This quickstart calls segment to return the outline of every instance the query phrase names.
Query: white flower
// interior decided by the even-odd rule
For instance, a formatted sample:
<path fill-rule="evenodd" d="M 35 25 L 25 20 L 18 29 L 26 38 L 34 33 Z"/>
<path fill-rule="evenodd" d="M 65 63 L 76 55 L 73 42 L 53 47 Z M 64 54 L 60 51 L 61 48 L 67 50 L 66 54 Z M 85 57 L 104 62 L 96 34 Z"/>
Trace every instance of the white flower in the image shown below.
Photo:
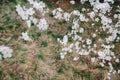
<path fill-rule="evenodd" d="M 82 8 L 82 12 L 86 11 L 86 9 L 84 8 Z"/>
<path fill-rule="evenodd" d="M 54 16 L 54 18 L 58 19 L 62 19 L 64 17 L 62 16 L 63 14 L 62 15 L 63 11 L 61 8 L 57 8 L 53 10 L 52 13 Z"/>
<path fill-rule="evenodd" d="M 106 56 L 105 59 L 105 60 L 110 61 L 112 58 L 110 56 Z"/>
<path fill-rule="evenodd" d="M 81 55 L 89 55 L 89 52 L 87 50 L 81 49 L 79 53 Z"/>
<path fill-rule="evenodd" d="M 66 45 L 68 41 L 68 36 L 66 34 L 63 38 L 63 44 Z"/>
<path fill-rule="evenodd" d="M 99 18 L 95 18 L 95 20 L 97 23 L 100 19 Z"/>
<path fill-rule="evenodd" d="M 38 23 L 37 19 L 33 18 L 35 19 L 32 20 L 35 25 Z"/>
<path fill-rule="evenodd" d="M 65 59 L 64 58 L 67 53 L 65 52 L 61 53 L 60 54 L 61 59 Z"/>
<path fill-rule="evenodd" d="M 12 57 L 12 54 L 13 50 L 8 47 L 4 46 L 0 46 L 0 51 L 3 55 L 3 58 L 8 58 Z"/>
<path fill-rule="evenodd" d="M 73 61 L 77 61 L 79 58 L 80 57 L 75 57 L 74 56 Z"/>
<path fill-rule="evenodd" d="M 120 70 L 118 70 L 118 74 L 120 74 Z"/>
<path fill-rule="evenodd" d="M 116 70 L 114 70 L 113 73 L 114 75 L 116 72 Z"/>
<path fill-rule="evenodd" d="M 96 36 L 95 32 L 92 36 L 94 39 Z"/>
<path fill-rule="evenodd" d="M 95 57 L 93 57 L 92 59 L 91 57 L 91 62 L 95 62 Z"/>
<path fill-rule="evenodd" d="M 27 32 L 22 32 L 22 37 L 21 38 L 26 41 L 30 41 L 33 40 L 29 37 Z"/>
<path fill-rule="evenodd" d="M 78 20 L 74 19 L 73 20 L 73 24 L 72 29 L 78 29 L 79 27 L 78 21 L 80 20 L 76 19 Z M 74 30 L 74 32 L 75 32 L 75 31 Z"/>
<path fill-rule="evenodd" d="M 36 0 L 35 2 L 34 0 L 33 7 L 38 10 L 40 5 L 39 4 Z"/>
<path fill-rule="evenodd" d="M 96 49 L 97 45 L 96 44 L 93 45 Z"/>
<path fill-rule="evenodd" d="M 78 10 L 73 10 L 71 13 L 74 15 L 79 16 L 80 15 L 80 11 Z"/>
<path fill-rule="evenodd" d="M 105 14 L 106 12 L 110 12 L 111 7 L 110 6 L 107 2 L 105 3 L 98 3 L 100 2 L 94 4 L 96 5 L 92 6 L 95 8 L 92 8 L 96 11 L 100 10 L 100 12 Z"/>
<path fill-rule="evenodd" d="M 35 26 L 38 22 L 37 19 L 31 16 L 30 19 L 34 24 Z"/>
<path fill-rule="evenodd" d="M 36 12 L 32 9 L 34 8 L 29 8 L 28 10 L 27 8 L 26 14 L 31 15 L 31 16 Z"/>
<path fill-rule="evenodd" d="M 104 2 L 111 2 L 113 5 L 114 1 L 115 0 L 104 0 Z"/>
<path fill-rule="evenodd" d="M 31 21 L 29 20 L 26 21 L 28 27 L 30 28 L 31 26 Z"/>
<path fill-rule="evenodd" d="M 70 0 L 70 2 L 73 6 L 75 3 L 75 1 L 74 0 Z"/>
<path fill-rule="evenodd" d="M 102 51 L 98 51 L 98 55 L 100 59 L 105 59 L 103 58 L 107 55 Z"/>
<path fill-rule="evenodd" d="M 34 1 L 30 4 L 33 4 L 33 8 L 34 8 L 40 11 L 42 14 L 43 15 L 49 11 L 49 9 L 48 9 L 43 1 L 37 2 L 38 1 Z"/>
<path fill-rule="evenodd" d="M 46 20 L 44 19 L 46 18 L 42 18 L 41 20 L 40 18 L 40 21 L 37 26 L 39 29 L 45 31 L 43 30 L 47 30 L 49 25 L 48 24 Z"/>
<path fill-rule="evenodd" d="M 118 15 L 116 14 L 114 14 L 114 18 L 118 18 Z"/>
<path fill-rule="evenodd" d="M 101 67 L 104 67 L 105 66 L 104 63 L 101 62 L 99 63 Z"/>
<path fill-rule="evenodd" d="M 80 28 L 79 32 L 82 33 L 84 32 L 84 28 Z"/>
<path fill-rule="evenodd" d="M 88 14 L 92 20 L 94 19 L 95 15 L 95 13 L 93 12 L 92 12 L 88 13 Z"/>
<path fill-rule="evenodd" d="M 83 5 L 87 0 L 80 0 Z"/>
<path fill-rule="evenodd" d="M 28 19 L 28 15 L 19 4 L 18 6 L 17 4 L 16 9 L 16 10 L 19 16 L 22 16 L 20 17 L 24 20 L 27 20 Z"/>
<path fill-rule="evenodd" d="M 70 14 L 66 12 L 65 11 L 64 16 L 65 21 L 69 21 L 70 17 Z"/>
<path fill-rule="evenodd" d="M 92 42 L 90 39 L 87 39 L 86 42 L 89 46 Z"/>
<path fill-rule="evenodd" d="M 103 15 L 99 15 L 101 18 L 101 22 L 103 25 L 107 25 L 112 23 L 112 19 L 108 18 L 107 17 Z"/>
<path fill-rule="evenodd" d="M 119 63 L 120 61 L 119 59 L 116 59 L 115 62 Z"/>
<path fill-rule="evenodd" d="M 64 59 L 65 56 L 63 55 L 61 55 L 61 59 Z"/>
<path fill-rule="evenodd" d="M 81 13 L 79 16 L 80 21 L 85 21 L 86 22 L 90 19 L 87 18 Z"/>

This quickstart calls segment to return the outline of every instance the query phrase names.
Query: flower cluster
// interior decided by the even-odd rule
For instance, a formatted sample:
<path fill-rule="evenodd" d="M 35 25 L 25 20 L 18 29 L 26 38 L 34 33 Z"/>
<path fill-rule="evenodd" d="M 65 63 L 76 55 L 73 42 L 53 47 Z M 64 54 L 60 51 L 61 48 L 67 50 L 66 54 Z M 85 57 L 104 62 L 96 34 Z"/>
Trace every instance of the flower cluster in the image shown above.
<path fill-rule="evenodd" d="M 115 46 L 112 42 L 120 40 L 120 37 L 118 35 L 120 34 L 120 30 L 118 28 L 120 25 L 120 14 L 116 14 L 115 13 L 114 18 L 118 20 L 117 21 L 116 24 L 113 24 L 113 22 L 111 18 L 110 19 L 109 15 L 110 14 L 106 15 L 107 11 L 109 14 L 112 8 L 109 3 L 112 3 L 113 5 L 114 1 L 112 0 L 104 0 L 104 2 L 102 3 L 99 2 L 99 0 L 93 1 L 95 0 L 89 0 L 89 1 L 92 7 L 93 7 L 93 11 L 89 12 L 85 11 L 87 10 L 86 8 L 82 8 L 82 11 L 87 13 L 87 16 L 83 14 L 79 11 L 78 10 L 74 10 L 70 13 L 68 14 L 72 14 L 70 15 L 70 19 L 72 15 L 76 16 L 78 17 L 76 19 L 76 17 L 71 20 L 73 20 L 72 25 L 72 30 L 65 35 L 62 40 L 58 39 L 58 40 L 63 46 L 63 47 L 60 54 L 61 55 L 61 59 L 64 59 L 67 54 L 70 53 L 76 53 L 80 55 L 80 56 L 85 55 L 94 54 L 92 55 L 97 55 L 97 57 L 91 57 L 91 62 L 94 63 L 96 59 L 99 61 L 99 65 L 102 67 L 105 67 L 107 63 L 109 67 L 108 75 L 107 78 L 110 79 L 110 75 L 113 74 L 117 73 L 116 72 L 120 73 L 120 70 L 116 71 L 113 67 L 112 61 L 114 60 L 114 62 L 119 63 L 120 61 L 120 59 L 116 57 L 115 52 L 114 52 L 111 50 L 115 48 Z M 103 24 L 96 29 L 95 32 L 92 32 L 86 35 L 89 35 L 85 37 L 81 35 L 85 35 L 88 30 L 86 30 L 84 26 L 81 26 L 80 22 L 87 22 L 92 21 L 90 20 Z M 107 36 L 104 38 L 99 37 L 99 33 L 100 35 L 104 31 Z M 77 61 L 79 58 L 79 56 L 75 56 L 73 59 L 73 61 Z M 93 25 L 95 27 L 96 27 L 94 23 L 90 25 L 92 26 L 87 27 L 89 28 L 87 29 L 91 29 Z M 73 42 L 74 43 L 69 43 L 69 38 L 72 38 Z M 87 0 L 81 0 L 81 3 L 84 4 Z M 63 9 L 61 14 L 65 14 L 64 13 Z M 96 39 L 96 42 L 93 42 L 94 39 Z M 102 49 L 99 50 L 97 49 L 98 47 Z M 119 13 L 119 9 L 117 10 Z M 119 6 L 117 7 L 119 8 Z M 99 46 L 98 44 L 99 42 Z M 108 44 L 105 44 L 106 43 Z"/>
<path fill-rule="evenodd" d="M 36 26 L 41 30 L 47 30 L 49 25 L 48 24 L 45 18 L 41 18 L 41 19 L 36 18 L 34 14 L 37 12 L 35 12 L 36 10 L 41 12 L 40 13 L 39 16 L 41 13 L 44 17 L 44 14 L 49 12 L 49 10 L 43 1 L 38 2 L 33 0 L 28 0 L 29 2 L 29 3 L 33 6 L 28 9 L 24 6 L 22 8 L 19 4 L 16 6 L 16 10 L 18 14 L 26 23 L 29 28 L 30 28 L 32 23 Z M 25 41 L 30 41 L 33 40 L 29 37 L 27 32 L 22 32 L 22 39 L 27 40 Z"/>
<path fill-rule="evenodd" d="M 83 4 L 87 1 L 89 1 L 91 6 L 94 8 L 92 10 L 84 8 L 82 8 L 81 12 L 78 10 L 74 10 L 70 12 L 71 13 L 66 12 L 60 8 L 57 8 L 52 11 L 53 16 L 54 18 L 59 20 L 64 19 L 64 20 L 72 23 L 71 31 L 69 31 L 65 36 L 64 34 L 63 39 L 59 39 L 58 37 L 58 42 L 60 43 L 62 47 L 60 55 L 63 60 L 68 53 L 73 53 L 79 55 L 74 57 L 73 60 L 74 61 L 80 60 L 79 59 L 79 56 L 88 56 L 89 55 L 91 59 L 92 64 L 93 63 L 97 60 L 98 60 L 99 64 L 101 67 L 105 67 L 106 65 L 106 63 L 109 67 L 108 75 L 108 79 L 110 79 L 110 75 L 116 73 L 116 72 L 120 73 L 120 70 L 114 70 L 112 62 L 115 61 L 113 62 L 119 63 L 120 61 L 118 57 L 116 56 L 115 52 L 114 52 L 111 50 L 115 48 L 115 45 L 112 43 L 115 41 L 119 41 L 120 39 L 120 37 L 117 35 L 120 35 L 120 30 L 118 29 L 120 25 L 120 14 L 115 14 L 113 18 L 117 20 L 116 24 L 113 24 L 113 22 L 112 18 L 109 17 L 109 14 L 111 10 L 112 8 L 109 3 L 112 3 L 113 5 L 114 1 L 112 0 L 104 0 L 104 2 L 102 3 L 98 1 L 100 0 L 81 0 L 82 5 Z M 44 14 L 50 10 L 46 7 L 46 5 L 41 0 L 38 4 L 38 2 L 33 0 L 28 0 L 29 2 L 32 6 L 32 8 L 26 9 L 24 6 L 23 8 L 19 5 L 16 6 L 16 10 L 23 20 L 25 20 L 29 28 L 31 27 L 31 22 L 32 22 L 41 30 L 47 30 L 48 26 L 49 26 L 46 19 L 44 18 L 42 18 L 38 19 L 34 17 L 35 12 L 34 8 L 35 9 L 39 11 L 43 14 Z M 27 41 L 31 41 L 31 38 L 29 37 L 27 32 L 23 32 L 22 35 L 22 39 L 23 39 Z M 75 1 L 73 0 L 70 1 L 71 4 L 75 4 Z M 116 11 L 120 12 L 120 8 L 118 5 L 118 10 Z M 72 43 L 69 43 L 69 39 L 72 39 Z M 90 54 L 94 55 L 96 56 L 90 56 Z M 97 25 L 96 27 L 96 24 L 100 24 L 102 25 Z M 85 23 L 88 24 L 90 25 L 85 25 Z M 84 12 L 88 14 L 86 14 L 82 13 Z M 105 32 L 105 38 L 104 36 L 103 32 L 104 34 Z M 108 14 L 106 14 L 107 12 Z M 102 36 L 101 34 L 102 32 Z"/>
<path fill-rule="evenodd" d="M 45 18 L 42 19 L 41 18 L 37 26 L 39 29 L 45 31 L 43 30 L 47 30 L 49 25 L 48 24 Z"/>

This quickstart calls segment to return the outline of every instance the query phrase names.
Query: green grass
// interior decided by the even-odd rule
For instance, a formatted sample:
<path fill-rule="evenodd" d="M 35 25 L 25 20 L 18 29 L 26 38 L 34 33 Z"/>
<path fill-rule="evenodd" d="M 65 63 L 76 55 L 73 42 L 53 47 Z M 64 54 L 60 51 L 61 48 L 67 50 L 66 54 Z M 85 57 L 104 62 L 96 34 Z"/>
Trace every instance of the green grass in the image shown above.
<path fill-rule="evenodd" d="M 64 20 L 60 21 L 58 21 L 57 24 L 61 26 L 62 25 L 68 23 Z"/>
<path fill-rule="evenodd" d="M 57 76 L 55 75 L 51 77 L 50 80 L 57 80 Z"/>
<path fill-rule="evenodd" d="M 18 60 L 19 65 L 20 64 L 24 64 L 25 62 L 25 60 L 26 59 L 22 58 Z"/>
<path fill-rule="evenodd" d="M 72 31 L 72 26 L 68 26 L 67 30 L 70 31 Z"/>
<path fill-rule="evenodd" d="M 0 65 L 0 80 L 3 80 L 4 79 L 3 75 L 3 71 Z"/>
<path fill-rule="evenodd" d="M 49 17 L 53 17 L 55 16 L 51 13 L 50 12 Z"/>
<path fill-rule="evenodd" d="M 63 35 L 61 34 L 53 34 L 51 35 L 53 40 L 54 40 L 56 43 L 58 38 L 62 39 L 63 37 Z"/>
<path fill-rule="evenodd" d="M 9 75 L 12 80 L 21 80 L 20 77 L 19 77 L 13 73 L 11 72 L 9 72 Z"/>
<path fill-rule="evenodd" d="M 120 69 L 120 63 L 114 63 L 113 66 L 116 71 L 119 69 Z"/>
<path fill-rule="evenodd" d="M 44 59 L 44 53 L 42 52 L 40 52 L 36 55 L 37 59 L 45 60 Z"/>
<path fill-rule="evenodd" d="M 77 69 L 73 69 L 74 75 L 75 76 L 82 79 L 85 78 L 85 80 L 93 80 L 92 77 L 91 73 L 90 72 L 86 72 L 82 70 L 82 71 Z"/>
<path fill-rule="evenodd" d="M 60 64 L 57 71 L 59 73 L 64 73 L 65 70 L 68 70 L 68 68 L 64 63 L 60 63 Z"/>
<path fill-rule="evenodd" d="M 57 60 L 61 60 L 60 55 L 60 53 L 56 52 L 54 54 L 54 59 Z"/>
<path fill-rule="evenodd" d="M 42 41 L 41 44 L 42 47 L 47 47 L 48 46 L 48 42 L 44 41 Z"/>
<path fill-rule="evenodd" d="M 86 61 L 84 56 L 80 56 L 80 61 L 82 64 L 86 64 Z"/>
<path fill-rule="evenodd" d="M 38 64 L 35 63 L 33 67 L 33 69 L 35 72 L 38 68 Z"/>

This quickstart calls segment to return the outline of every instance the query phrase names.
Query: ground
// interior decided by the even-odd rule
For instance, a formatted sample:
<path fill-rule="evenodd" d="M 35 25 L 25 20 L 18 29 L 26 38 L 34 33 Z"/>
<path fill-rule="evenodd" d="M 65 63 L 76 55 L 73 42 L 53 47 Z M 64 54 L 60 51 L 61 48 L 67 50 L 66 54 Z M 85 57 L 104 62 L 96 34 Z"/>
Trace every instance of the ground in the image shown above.
<path fill-rule="evenodd" d="M 15 9 L 16 4 L 12 2 L 6 2 L 0 6 L 0 45 L 5 45 L 9 46 L 14 50 L 13 55 L 13 57 L 4 60 L 0 62 L 0 80 L 106 80 L 106 73 L 108 69 L 107 67 L 105 68 L 101 68 L 101 67 L 97 65 L 97 60 L 95 64 L 90 63 L 90 59 L 89 56 L 80 56 L 80 60 L 75 62 L 73 59 L 74 54 L 67 55 L 65 59 L 61 61 L 60 57 L 61 45 L 57 42 L 57 38 L 60 38 L 68 32 L 69 26 L 71 26 L 71 23 L 61 23 L 55 19 L 54 19 L 49 15 L 51 14 L 46 14 L 45 16 L 48 21 L 52 21 L 47 31 L 41 31 L 36 28 L 37 27 L 32 27 L 30 30 L 30 36 L 32 37 L 33 41 L 31 42 L 27 42 L 23 40 L 22 41 L 20 37 L 22 31 L 26 31 L 28 27 L 25 27 L 24 20 L 23 22 L 16 12 Z M 49 0 L 52 1 L 51 3 L 47 1 L 45 1 L 48 6 L 52 8 L 49 9 L 53 9 L 59 7 L 60 7 L 69 12 L 73 9 L 77 9 L 82 8 L 77 5 L 71 5 L 68 0 L 60 2 L 59 4 L 55 4 L 55 1 Z M 116 47 L 115 50 L 119 57 L 120 55 L 120 43 L 115 43 Z M 120 79 L 120 75 L 116 74 L 112 76 L 112 80 L 118 80 Z M 84 25 L 89 26 L 89 24 L 82 24 Z"/>

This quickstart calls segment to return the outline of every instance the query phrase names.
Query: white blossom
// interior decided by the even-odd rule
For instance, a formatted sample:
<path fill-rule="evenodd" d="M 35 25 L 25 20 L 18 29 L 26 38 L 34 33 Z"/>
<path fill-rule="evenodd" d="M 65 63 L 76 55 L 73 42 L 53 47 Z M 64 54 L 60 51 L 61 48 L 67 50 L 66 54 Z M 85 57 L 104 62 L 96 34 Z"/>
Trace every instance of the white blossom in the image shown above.
<path fill-rule="evenodd" d="M 84 8 L 82 8 L 82 12 L 86 11 L 86 9 Z"/>
<path fill-rule="evenodd" d="M 105 66 L 104 63 L 100 62 L 102 63 L 99 63 L 101 67 L 104 67 Z"/>
<path fill-rule="evenodd" d="M 28 36 L 28 32 L 22 32 L 22 37 L 21 38 L 26 41 L 31 41 L 32 39 Z"/>
<path fill-rule="evenodd" d="M 70 0 L 70 2 L 73 6 L 75 3 L 75 1 L 74 0 Z"/>
<path fill-rule="evenodd" d="M 26 14 L 33 16 L 32 15 L 36 12 L 32 9 L 34 8 L 30 8 L 26 10 Z"/>
<path fill-rule="evenodd" d="M 79 52 L 80 55 L 89 55 L 89 52 L 87 50 L 81 49 Z"/>
<path fill-rule="evenodd" d="M 80 0 L 83 5 L 87 0 Z"/>
<path fill-rule="evenodd" d="M 19 16 L 22 16 L 20 17 L 24 20 L 27 20 L 28 18 L 28 13 L 27 15 L 26 11 L 24 11 L 22 7 L 19 5 L 17 5 L 16 8 L 16 10 Z"/>
<path fill-rule="evenodd" d="M 91 36 L 94 38 L 97 36 L 95 33 Z"/>
<path fill-rule="evenodd" d="M 30 28 L 31 26 L 31 21 L 29 20 L 26 21 L 28 27 Z"/>
<path fill-rule="evenodd" d="M 111 8 L 109 4 L 107 2 L 105 3 L 101 3 L 99 2 L 94 4 L 94 8 L 92 8 L 96 11 L 100 10 L 100 12 L 105 14 L 106 12 L 110 12 Z"/>
<path fill-rule="evenodd" d="M 82 33 L 84 32 L 84 28 L 80 28 L 79 32 Z"/>
<path fill-rule="evenodd" d="M 63 17 L 63 10 L 61 8 L 57 8 L 53 10 L 52 13 L 54 17 L 54 18 L 58 19 L 62 19 Z"/>
<path fill-rule="evenodd" d="M 73 61 L 77 61 L 79 58 L 80 57 L 75 57 L 74 56 Z"/>
<path fill-rule="evenodd" d="M 68 36 L 66 34 L 63 38 L 63 44 L 66 45 L 68 41 Z"/>
<path fill-rule="evenodd" d="M 92 59 L 91 57 L 91 62 L 95 62 L 95 57 L 93 57 Z"/>
<path fill-rule="evenodd" d="M 92 20 L 94 20 L 95 14 L 93 11 L 89 13 L 88 14 Z"/>
<path fill-rule="evenodd" d="M 87 39 L 86 42 L 87 45 L 89 45 L 93 42 L 89 39 Z"/>
<path fill-rule="evenodd" d="M 104 0 L 104 2 L 111 2 L 113 5 L 114 1 L 115 0 Z"/>
<path fill-rule="evenodd" d="M 5 46 L 0 46 L 0 51 L 3 55 L 3 58 L 8 58 L 12 57 L 12 52 L 14 51 L 10 48 Z"/>
<path fill-rule="evenodd" d="M 79 16 L 80 15 L 80 11 L 78 10 L 73 10 L 71 13 L 74 15 Z"/>
<path fill-rule="evenodd" d="M 116 59 L 115 62 L 119 63 L 120 61 L 119 59 Z"/>
<path fill-rule="evenodd" d="M 71 14 L 70 14 L 66 12 L 65 11 L 64 16 L 65 21 L 69 21 L 70 19 Z"/>
<path fill-rule="evenodd" d="M 97 23 L 100 19 L 99 18 L 95 18 L 95 20 Z"/>
<path fill-rule="evenodd" d="M 118 74 L 120 74 L 120 70 L 118 70 Z"/>
<path fill-rule="evenodd" d="M 47 30 L 49 25 L 48 24 L 45 18 L 44 18 L 40 19 L 40 20 L 37 26 L 39 29 L 45 31 L 43 30 Z"/>

